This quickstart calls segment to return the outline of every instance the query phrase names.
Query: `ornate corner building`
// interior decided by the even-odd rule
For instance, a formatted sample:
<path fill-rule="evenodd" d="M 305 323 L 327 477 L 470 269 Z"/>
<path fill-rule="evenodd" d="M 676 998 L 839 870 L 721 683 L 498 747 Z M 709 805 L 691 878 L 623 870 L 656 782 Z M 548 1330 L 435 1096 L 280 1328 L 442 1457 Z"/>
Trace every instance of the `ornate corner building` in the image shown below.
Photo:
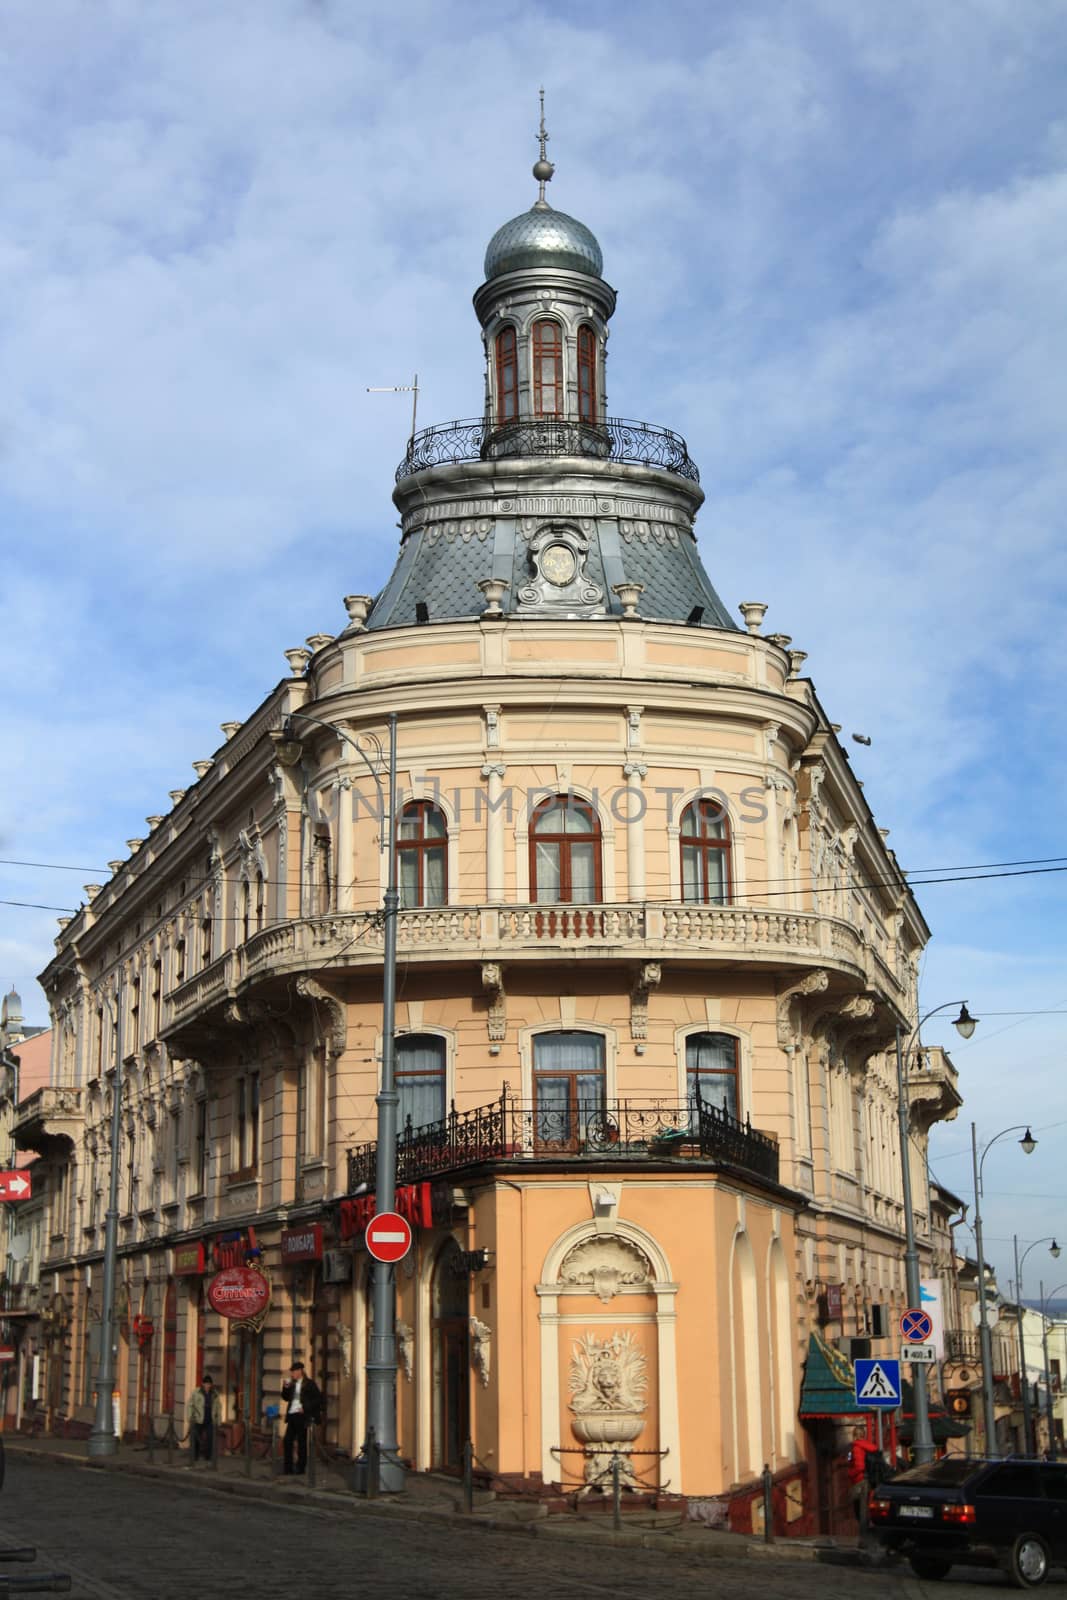
<path fill-rule="evenodd" d="M 594 1484 L 620 1452 L 631 1484 L 715 1497 L 755 1481 L 764 1464 L 799 1475 L 813 1444 L 798 1415 L 801 1364 L 814 1326 L 838 1341 L 872 1334 L 871 1306 L 904 1306 L 901 1186 L 891 1045 L 896 1021 L 914 1018 L 917 963 L 928 931 L 789 638 L 761 632 L 765 606 L 744 603 L 738 628 L 705 573 L 693 529 L 703 495 L 685 441 L 667 428 L 608 415 L 604 356 L 615 299 L 590 229 L 546 204 L 542 159 L 538 202 L 495 233 L 474 302 L 486 352 L 482 416 L 416 433 L 395 476 L 401 551 L 378 597 L 347 596 L 348 626 L 286 653 L 290 673 L 209 759 L 65 927 L 43 981 L 54 1011 L 53 1087 L 18 1139 L 70 1153 L 45 1268 L 71 1318 L 53 1387 L 71 1424 L 90 1421 L 116 1056 L 122 1056 L 118 1313 L 122 1426 L 135 1431 L 180 1406 L 206 1364 L 225 1393 L 226 1420 L 259 1422 L 295 1350 L 325 1390 L 328 1440 L 354 1453 L 364 1435 L 368 1300 L 362 1229 L 373 1203 L 388 825 L 365 754 L 398 714 L 400 1200 L 416 1224 L 416 1246 L 397 1271 L 401 1448 L 418 1469 L 456 1466 L 468 1435 L 479 1460 L 516 1487 Z M 209 1308 L 204 1282 L 218 1264 L 254 1254 L 271 1280 L 273 1302 L 260 1330 L 233 1327 Z M 920 1198 L 924 1128 L 959 1102 L 947 1079 L 923 1087 L 915 1191 Z"/>

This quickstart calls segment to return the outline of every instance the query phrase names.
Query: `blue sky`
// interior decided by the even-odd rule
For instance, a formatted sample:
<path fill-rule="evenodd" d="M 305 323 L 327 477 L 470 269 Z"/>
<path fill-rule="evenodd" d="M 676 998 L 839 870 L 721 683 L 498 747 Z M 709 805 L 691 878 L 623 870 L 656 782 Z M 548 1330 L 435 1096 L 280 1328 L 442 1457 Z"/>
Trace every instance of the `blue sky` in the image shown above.
<path fill-rule="evenodd" d="M 0 488 L 8 646 L 0 855 L 93 869 L 71 873 L 0 866 L 0 897 L 67 907 L 220 743 L 219 722 L 246 716 L 285 671 L 282 649 L 344 624 L 343 594 L 378 589 L 396 550 L 390 474 L 408 429 L 407 399 L 364 392 L 421 374 L 420 421 L 472 416 L 480 410 L 481 350 L 470 300 L 493 229 L 532 201 L 538 83 L 547 89 L 553 202 L 593 227 L 620 298 L 611 345 L 608 409 L 683 432 L 708 493 L 699 524 L 704 561 L 726 602 L 769 601 L 766 629 L 791 633 L 831 717 L 874 741 L 848 750 L 905 869 L 1056 857 L 1066 773 L 1061 706 L 1067 468 L 1061 444 L 1067 364 L 1067 6 L 1063 0 L 901 0 L 891 8 L 850 0 L 640 5 L 394 4 L 100 0 L 10 0 L 0 24 L 5 95 L 0 106 Z M 969 1119 L 984 1142 L 1013 1120 L 1030 1121 L 1041 1142 L 1030 1159 L 1003 1139 L 985 1162 L 988 1253 L 1006 1270 L 1011 1240 L 1067 1231 L 1067 1005 L 1062 874 L 929 886 L 920 900 L 935 933 L 922 972 L 925 1008 L 965 997 L 984 1022 L 968 1046 L 934 1021 L 923 1037 L 952 1045 L 968 1105 L 933 1141 L 933 1170 L 958 1193 L 970 1194 Z M 50 955 L 55 913 L 0 906 L 0 980 L 17 984 L 35 1021 L 45 1017 L 34 977 Z M 1027 1265 L 1027 1291 L 1047 1262 L 1036 1249 Z"/>

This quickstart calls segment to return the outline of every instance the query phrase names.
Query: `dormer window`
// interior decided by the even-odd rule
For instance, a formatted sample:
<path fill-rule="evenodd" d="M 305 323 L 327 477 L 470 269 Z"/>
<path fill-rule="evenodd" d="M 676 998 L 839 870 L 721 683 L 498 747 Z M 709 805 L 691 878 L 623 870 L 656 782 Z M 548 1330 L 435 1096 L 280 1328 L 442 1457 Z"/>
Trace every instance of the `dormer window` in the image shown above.
<path fill-rule="evenodd" d="M 534 415 L 557 417 L 563 415 L 563 358 L 562 331 L 559 324 L 549 319 L 540 319 L 534 323 L 532 333 L 533 374 L 534 380 Z"/>
<path fill-rule="evenodd" d="M 498 333 L 495 344 L 497 409 L 497 422 L 504 423 L 516 420 L 518 416 L 518 378 L 516 333 L 513 326 L 506 326 Z"/>
<path fill-rule="evenodd" d="M 577 346 L 579 420 L 593 425 L 598 421 L 597 386 L 597 342 L 594 330 L 587 325 L 579 327 Z"/>

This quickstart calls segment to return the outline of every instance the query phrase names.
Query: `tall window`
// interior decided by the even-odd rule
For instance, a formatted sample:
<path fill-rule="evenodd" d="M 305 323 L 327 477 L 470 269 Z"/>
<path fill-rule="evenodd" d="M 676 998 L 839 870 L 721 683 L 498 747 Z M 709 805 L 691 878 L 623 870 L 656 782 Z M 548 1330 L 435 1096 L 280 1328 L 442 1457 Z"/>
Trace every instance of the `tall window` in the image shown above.
<path fill-rule="evenodd" d="M 518 417 L 518 380 L 516 332 L 513 326 L 505 326 L 497 336 L 495 344 L 497 408 L 496 417 L 497 422 L 510 422 Z"/>
<path fill-rule="evenodd" d="M 683 813 L 680 827 L 682 895 L 686 901 L 723 905 L 729 901 L 731 892 L 729 862 L 729 825 L 722 802 L 711 798 L 703 798 L 690 804 Z"/>
<path fill-rule="evenodd" d="M 327 832 L 317 832 L 313 841 L 313 854 L 312 869 L 314 909 L 316 914 L 323 915 L 328 913 L 331 908 L 332 887 L 331 880 L 331 853 L 330 838 Z"/>
<path fill-rule="evenodd" d="M 534 412 L 540 416 L 561 416 L 563 412 L 563 362 L 562 329 L 558 323 L 543 318 L 533 324 Z"/>
<path fill-rule="evenodd" d="M 158 959 L 153 963 L 152 972 L 152 991 L 151 1035 L 153 1039 L 158 1038 L 162 1020 L 162 961 Z"/>
<path fill-rule="evenodd" d="M 590 804 L 573 796 L 549 797 L 541 802 L 534 813 L 530 834 L 530 874 L 536 901 L 540 903 L 593 902 L 601 899 L 601 832 L 598 818 Z"/>
<path fill-rule="evenodd" d="M 405 806 L 399 820 L 397 848 L 400 903 L 401 907 L 439 906 L 445 904 L 447 888 L 447 827 L 443 813 L 427 801 L 416 801 Z"/>
<path fill-rule="evenodd" d="M 195 1106 L 194 1175 L 195 1193 L 205 1194 L 207 1186 L 208 1139 L 208 1103 L 205 1096 L 197 1100 Z"/>
<path fill-rule="evenodd" d="M 257 933 L 263 930 L 265 917 L 265 880 L 262 872 L 257 870 L 255 892 L 255 924 Z"/>
<path fill-rule="evenodd" d="M 327 1087 L 327 1050 L 323 1043 L 313 1047 L 303 1064 L 299 1082 L 298 1109 L 298 1158 L 303 1161 L 319 1160 L 324 1151 Z"/>
<path fill-rule="evenodd" d="M 252 1072 L 237 1079 L 235 1084 L 234 1177 L 249 1176 L 256 1171 L 258 1164 L 259 1142 L 260 1083 L 259 1072 Z"/>
<path fill-rule="evenodd" d="M 251 911 L 251 886 L 248 880 L 244 879 L 241 884 L 241 921 L 242 941 L 247 942 L 250 935 Z"/>
<path fill-rule="evenodd" d="M 597 342 L 594 330 L 586 325 L 579 327 L 577 345 L 579 419 L 588 423 L 596 423 L 598 419 L 597 394 Z"/>
<path fill-rule="evenodd" d="M 705 1107 L 715 1107 L 737 1118 L 739 1105 L 738 1082 L 738 1041 L 732 1036 L 706 1032 L 689 1035 L 686 1041 L 686 1075 L 687 1097 L 692 1116 L 695 1120 L 697 1099 Z"/>
<path fill-rule="evenodd" d="M 533 1074 L 535 1110 L 535 1139 L 541 1149 L 577 1150 L 586 1137 L 589 1121 L 603 1110 L 605 1094 L 605 1055 L 602 1035 L 572 1030 L 539 1034 L 534 1037 Z"/>
<path fill-rule="evenodd" d="M 413 1129 L 443 1120 L 446 1112 L 445 1093 L 445 1073 L 446 1049 L 444 1040 L 428 1034 L 411 1034 L 398 1037 L 395 1042 L 395 1067 L 396 1087 L 399 1095 L 398 1125 L 402 1133 L 409 1119 Z"/>

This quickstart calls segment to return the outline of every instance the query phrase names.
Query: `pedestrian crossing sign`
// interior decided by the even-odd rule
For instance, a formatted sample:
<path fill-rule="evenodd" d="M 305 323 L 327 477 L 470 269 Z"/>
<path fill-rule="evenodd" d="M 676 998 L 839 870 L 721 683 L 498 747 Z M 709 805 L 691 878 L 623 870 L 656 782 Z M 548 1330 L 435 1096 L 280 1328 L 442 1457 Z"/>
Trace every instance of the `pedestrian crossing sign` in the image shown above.
<path fill-rule="evenodd" d="M 892 1359 L 878 1358 L 874 1359 L 857 1359 L 854 1364 L 854 1378 L 857 1408 L 893 1409 L 901 1405 L 901 1388 L 900 1361 Z"/>

